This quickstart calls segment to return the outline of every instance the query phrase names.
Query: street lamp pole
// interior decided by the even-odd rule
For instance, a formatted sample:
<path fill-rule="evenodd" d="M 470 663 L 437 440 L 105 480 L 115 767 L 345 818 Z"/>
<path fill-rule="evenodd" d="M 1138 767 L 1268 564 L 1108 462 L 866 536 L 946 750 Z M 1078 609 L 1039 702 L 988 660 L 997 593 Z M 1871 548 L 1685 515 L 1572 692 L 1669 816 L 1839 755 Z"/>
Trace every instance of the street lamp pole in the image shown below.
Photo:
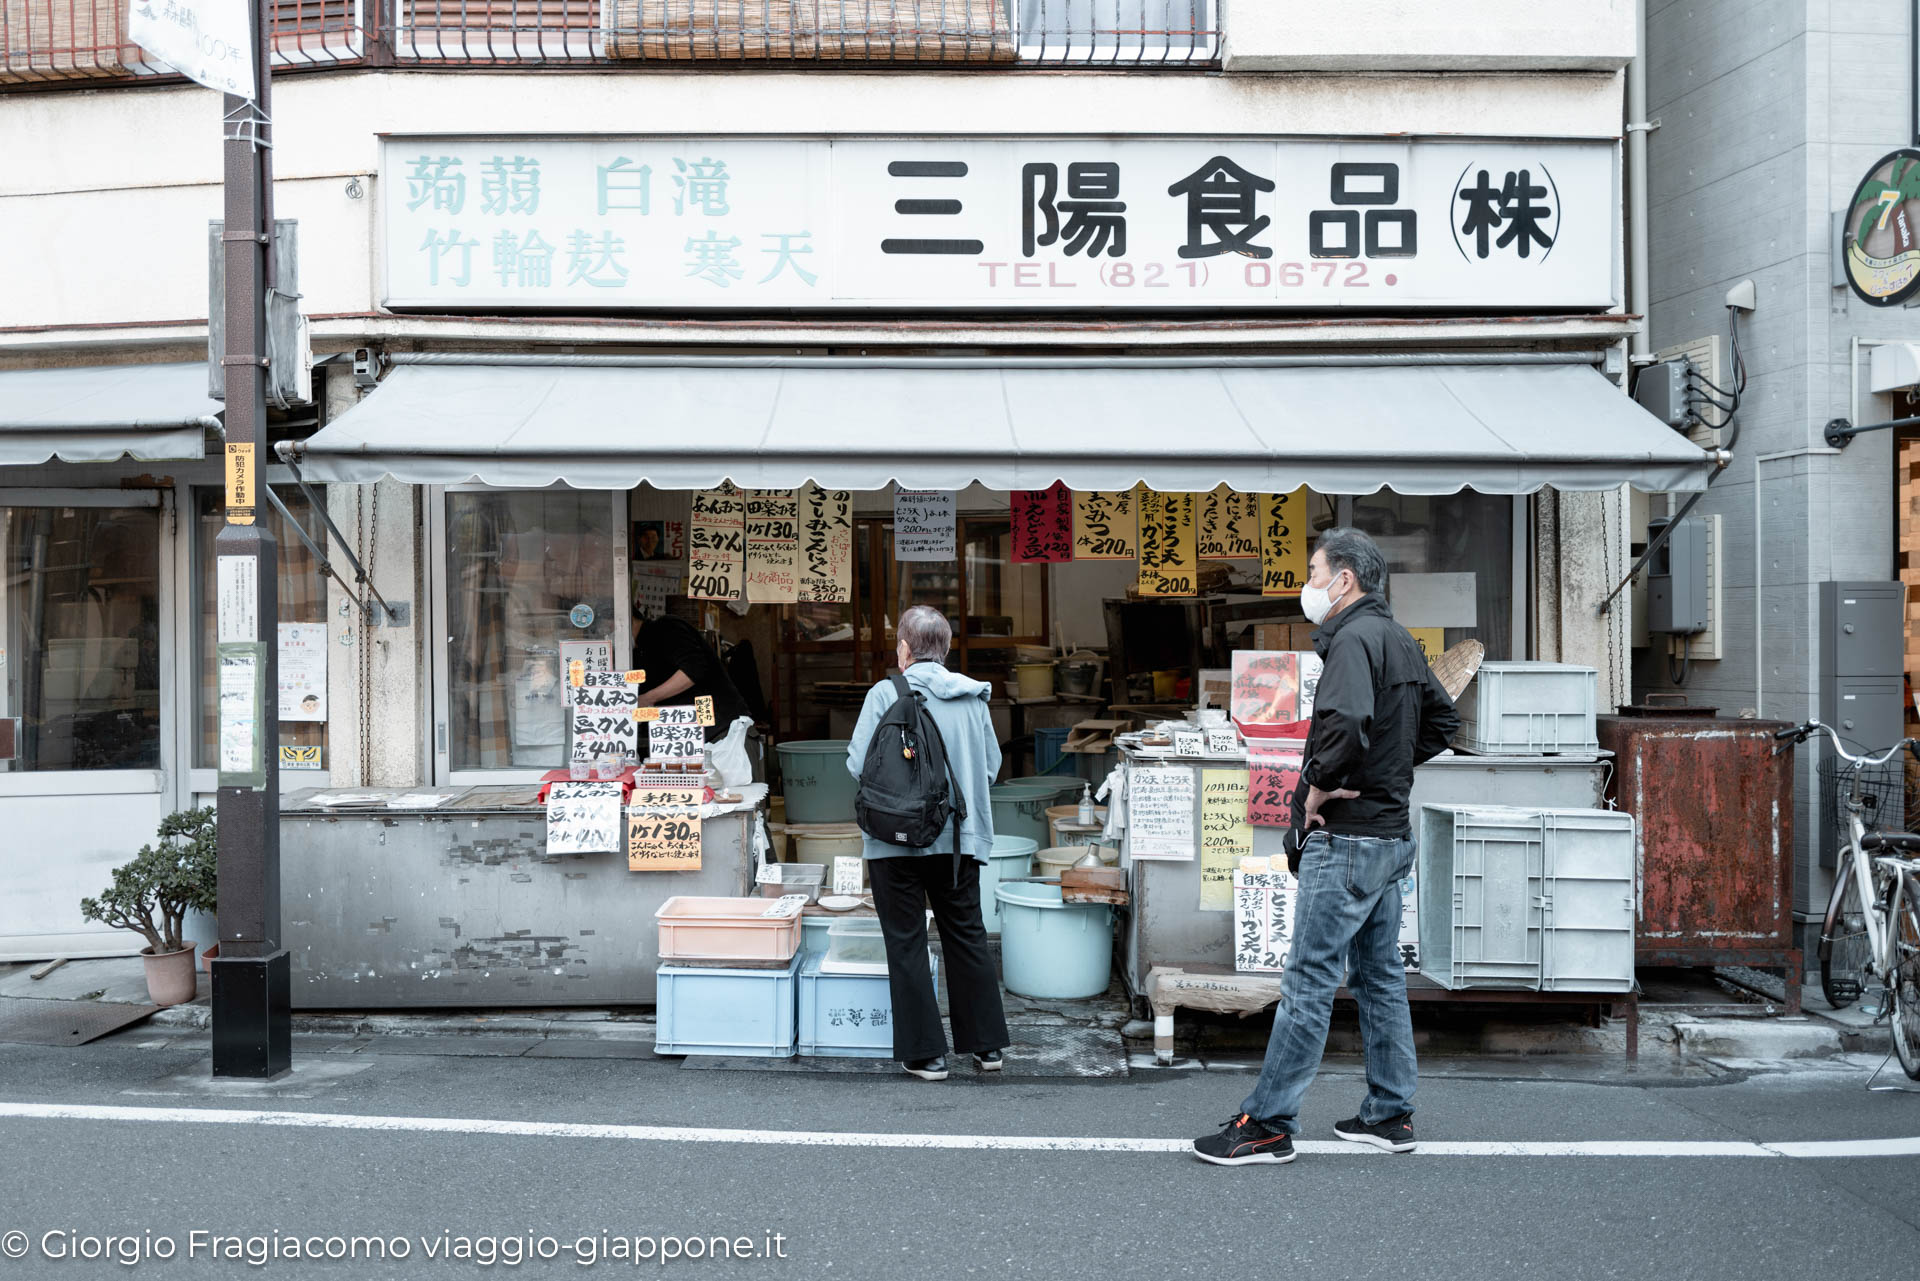
<path fill-rule="evenodd" d="M 224 96 L 224 343 L 226 520 L 216 539 L 220 783 L 217 802 L 219 955 L 212 961 L 212 1068 L 214 1077 L 270 1079 L 291 1070 L 290 961 L 281 940 L 277 723 L 277 547 L 270 527 L 255 520 L 266 431 L 266 296 L 273 280 L 269 26 L 260 0 L 247 0 L 249 41 L 254 54 L 257 99 Z"/>

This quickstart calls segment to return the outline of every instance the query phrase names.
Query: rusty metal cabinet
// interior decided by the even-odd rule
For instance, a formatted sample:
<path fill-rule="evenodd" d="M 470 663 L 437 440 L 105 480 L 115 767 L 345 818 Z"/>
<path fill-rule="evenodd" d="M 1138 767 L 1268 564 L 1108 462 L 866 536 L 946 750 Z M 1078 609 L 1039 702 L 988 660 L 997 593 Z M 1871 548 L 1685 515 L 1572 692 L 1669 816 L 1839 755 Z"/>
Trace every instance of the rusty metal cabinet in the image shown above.
<path fill-rule="evenodd" d="M 1735 965 L 1774 967 L 1785 971 L 1787 1007 L 1798 1012 L 1803 958 L 1793 945 L 1794 823 L 1791 753 L 1775 756 L 1773 735 L 1785 722 L 1722 718 L 1705 708 L 1622 709 L 1623 715 L 1598 717 L 1599 744 L 1615 754 L 1616 772 L 1607 792 L 1617 807 L 1637 816 L 1637 962 L 1642 965 L 1698 966 Z"/>

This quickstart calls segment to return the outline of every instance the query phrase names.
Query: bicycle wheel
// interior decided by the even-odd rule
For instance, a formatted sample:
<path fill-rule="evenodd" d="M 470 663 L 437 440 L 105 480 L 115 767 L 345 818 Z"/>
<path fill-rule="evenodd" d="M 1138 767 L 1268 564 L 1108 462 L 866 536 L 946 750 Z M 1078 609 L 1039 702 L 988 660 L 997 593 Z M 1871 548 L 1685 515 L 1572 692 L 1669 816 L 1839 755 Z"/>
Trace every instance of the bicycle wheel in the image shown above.
<path fill-rule="evenodd" d="M 1823 994 L 1832 1009 L 1843 1009 L 1858 999 L 1863 988 L 1866 966 L 1870 960 L 1864 906 L 1860 898 L 1857 881 L 1843 857 L 1839 878 L 1825 917 L 1817 953 Z"/>
<path fill-rule="evenodd" d="M 1911 1079 L 1920 1080 L 1920 905 L 1910 896 L 1895 894 L 1897 906 L 1891 928 L 1892 969 L 1889 983 L 1892 999 L 1891 1026 L 1895 1049 L 1904 1070 Z"/>

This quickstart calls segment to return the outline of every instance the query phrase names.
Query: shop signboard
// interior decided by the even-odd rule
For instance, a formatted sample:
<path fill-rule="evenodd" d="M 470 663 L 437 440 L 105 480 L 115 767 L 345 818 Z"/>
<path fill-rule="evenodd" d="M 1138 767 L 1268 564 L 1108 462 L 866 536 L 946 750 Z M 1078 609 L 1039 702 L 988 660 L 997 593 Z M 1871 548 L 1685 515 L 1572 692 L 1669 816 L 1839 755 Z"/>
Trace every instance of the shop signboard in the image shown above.
<path fill-rule="evenodd" d="M 1843 262 L 1846 277 L 1855 294 L 1871 306 L 1888 307 L 1904 305 L 1920 292 L 1920 150 L 1902 147 L 1876 161 L 1858 185 L 1845 213 Z"/>
<path fill-rule="evenodd" d="M 1137 138 L 812 138 L 607 135 L 584 139 L 420 136 L 389 138 L 383 146 L 385 305 L 457 309 L 730 308 L 1283 309 L 1602 308 L 1613 305 L 1619 210 L 1615 141 L 1562 141 Z"/>

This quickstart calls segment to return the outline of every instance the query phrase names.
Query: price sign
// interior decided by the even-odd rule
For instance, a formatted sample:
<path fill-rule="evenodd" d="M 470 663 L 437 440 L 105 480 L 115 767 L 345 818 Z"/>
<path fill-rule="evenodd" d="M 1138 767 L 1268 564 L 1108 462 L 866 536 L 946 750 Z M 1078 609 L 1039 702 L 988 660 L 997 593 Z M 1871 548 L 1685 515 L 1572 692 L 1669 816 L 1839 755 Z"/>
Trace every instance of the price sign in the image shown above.
<path fill-rule="evenodd" d="M 622 786 L 618 781 L 599 782 L 555 782 L 549 788 L 546 815 L 547 853 L 552 854 L 575 854 L 613 852 L 619 848 Z"/>
<path fill-rule="evenodd" d="M 656 708 L 657 716 L 649 725 L 649 758 L 655 761 L 690 762 L 701 760 L 705 746 L 705 738 L 695 707 L 683 705 Z"/>
<path fill-rule="evenodd" d="M 1015 562 L 1031 563 L 1067 562 L 1073 558 L 1073 494 L 1064 484 L 1057 483 L 1044 491 L 1016 491 L 1011 495 L 1010 522 L 1013 543 L 1012 558 Z"/>
<path fill-rule="evenodd" d="M 760 914 L 763 919 L 788 919 L 799 914 L 807 902 L 807 896 L 800 894 L 782 896 Z"/>
<path fill-rule="evenodd" d="M 1235 969 L 1239 972 L 1278 972 L 1282 970 L 1291 946 L 1294 910 L 1298 889 L 1296 880 L 1285 871 L 1251 872 L 1237 869 L 1233 874 L 1234 937 Z"/>
<path fill-rule="evenodd" d="M 637 730 L 633 715 L 638 699 L 638 686 L 626 682 L 623 674 L 609 671 L 586 672 L 574 694 L 574 703 L 571 715 L 572 741 L 570 760 L 574 763 L 598 763 L 622 758 L 638 759 Z"/>
<path fill-rule="evenodd" d="M 1135 490 L 1116 491 L 1079 491 L 1074 494 L 1073 530 L 1073 560 L 1129 560 L 1136 556 Z"/>
<path fill-rule="evenodd" d="M 1297 596 L 1307 581 L 1309 518 L 1306 508 L 1308 491 L 1303 488 L 1288 494 L 1266 494 L 1260 496 L 1259 541 L 1262 564 L 1262 595 L 1267 596 Z"/>
<path fill-rule="evenodd" d="M 1249 744 L 1251 773 L 1248 797 L 1248 821 L 1255 826 L 1286 828 L 1291 826 L 1291 808 L 1294 794 L 1300 783 L 1304 757 L 1298 750 L 1279 750 L 1259 744 Z"/>
<path fill-rule="evenodd" d="M 1150 490 L 1141 492 L 1138 502 L 1138 533 L 1139 595 L 1144 596 L 1191 596 L 1197 593 L 1198 571 L 1197 537 L 1195 527 L 1196 502 L 1193 493 L 1160 493 Z"/>
<path fill-rule="evenodd" d="M 779 884 L 782 880 L 782 875 L 777 864 L 769 863 L 762 863 L 759 867 L 755 878 L 757 884 Z"/>
<path fill-rule="evenodd" d="M 629 871 L 698 871 L 701 867 L 702 849 L 701 844 L 702 826 L 697 807 L 666 808 L 650 805 L 629 810 L 627 829 L 627 854 Z"/>
<path fill-rule="evenodd" d="M 1189 766 L 1135 769 L 1128 775 L 1127 794 L 1129 850 L 1134 859 L 1160 859 L 1191 862 L 1195 857 L 1194 815 L 1196 794 L 1195 771 Z"/>
<path fill-rule="evenodd" d="M 1236 755 L 1239 750 L 1239 736 L 1237 730 L 1230 725 L 1208 727 L 1205 731 L 1206 754 L 1215 757 Z"/>
<path fill-rule="evenodd" d="M 1259 495 L 1240 492 L 1221 486 L 1202 496 L 1197 539 L 1200 557 L 1216 559 L 1252 559 L 1260 554 L 1259 532 L 1261 527 Z"/>
<path fill-rule="evenodd" d="M 710 696 L 698 696 L 694 701 L 694 708 L 696 715 L 696 723 L 703 727 L 711 727 L 715 722 L 715 714 L 713 701 Z"/>
<path fill-rule="evenodd" d="M 864 884 L 864 859 L 859 857 L 836 856 L 834 860 L 833 885 L 835 894 L 857 896 L 863 892 Z"/>
<path fill-rule="evenodd" d="M 1179 757 L 1202 758 L 1206 753 L 1206 743 L 1205 736 L 1199 732 L 1183 731 L 1176 731 L 1173 736 L 1174 754 Z"/>

